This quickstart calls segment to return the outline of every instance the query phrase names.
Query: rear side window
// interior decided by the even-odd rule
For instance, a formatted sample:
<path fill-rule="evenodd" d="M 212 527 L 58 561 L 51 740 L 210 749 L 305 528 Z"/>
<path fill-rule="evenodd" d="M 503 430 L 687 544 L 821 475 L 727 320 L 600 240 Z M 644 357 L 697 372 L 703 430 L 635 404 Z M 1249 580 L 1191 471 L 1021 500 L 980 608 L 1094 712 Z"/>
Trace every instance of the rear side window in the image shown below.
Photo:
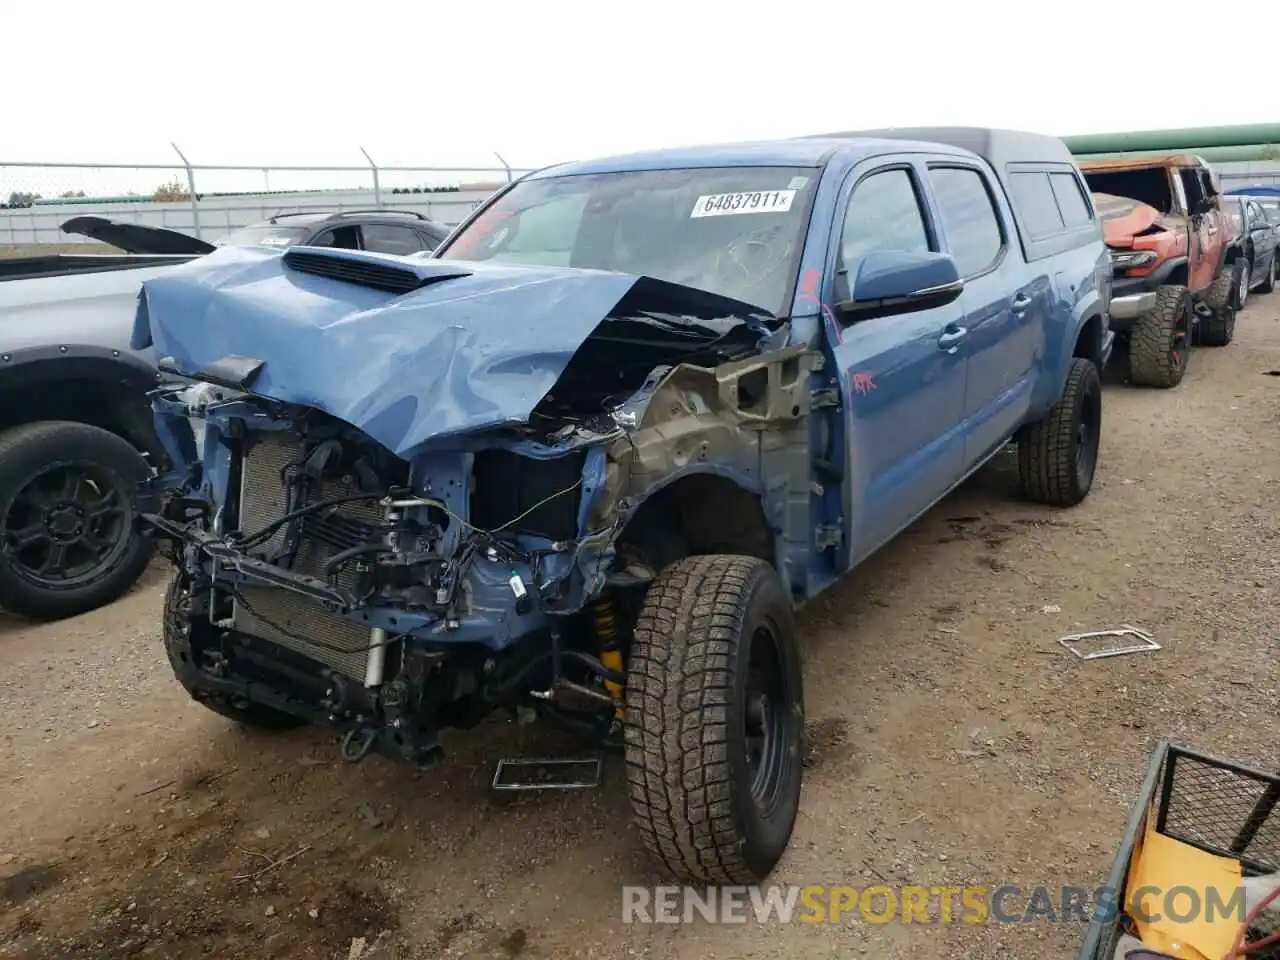
<path fill-rule="evenodd" d="M 1040 171 L 1009 173 L 1009 184 L 1013 202 L 1020 214 L 1031 239 L 1040 239 L 1061 232 L 1065 225 L 1047 173 Z"/>
<path fill-rule="evenodd" d="M 362 228 L 365 250 L 390 254 L 405 255 L 410 254 L 422 249 L 424 245 L 418 233 L 411 228 L 384 224 L 364 224 Z"/>
<path fill-rule="evenodd" d="M 950 250 L 962 277 L 969 277 L 985 271 L 993 265 L 1001 254 L 1004 244 L 1002 227 L 985 177 L 976 169 L 956 167 L 936 167 L 929 171 Z"/>
<path fill-rule="evenodd" d="M 344 249 L 360 249 L 358 227 L 352 226 L 345 226 L 326 231 L 309 241 L 307 245 L 323 247 L 332 247 Z"/>
<path fill-rule="evenodd" d="M 1065 172 L 1055 173 L 1049 175 L 1050 183 L 1065 225 L 1068 228 L 1083 226 L 1091 222 L 1093 218 L 1087 202 L 1083 194 L 1078 180 L 1073 174 Z"/>

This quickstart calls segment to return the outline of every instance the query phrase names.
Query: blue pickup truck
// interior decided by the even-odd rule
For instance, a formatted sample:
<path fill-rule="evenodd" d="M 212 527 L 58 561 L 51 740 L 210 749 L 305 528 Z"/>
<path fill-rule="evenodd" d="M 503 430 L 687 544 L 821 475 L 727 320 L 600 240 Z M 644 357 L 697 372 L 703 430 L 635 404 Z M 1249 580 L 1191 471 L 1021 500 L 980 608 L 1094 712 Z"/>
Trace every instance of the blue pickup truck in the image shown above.
<path fill-rule="evenodd" d="M 425 766 L 441 757 L 440 731 L 473 726 L 496 709 L 553 722 L 625 752 L 634 819 L 647 845 L 676 878 L 750 884 L 768 875 L 788 844 L 800 799 L 804 709 L 794 607 L 832 585 L 1013 440 L 1026 497 L 1068 507 L 1088 496 L 1097 463 L 1110 270 L 1096 215 L 1072 157 L 1056 138 L 969 128 L 846 133 L 774 142 L 661 151 L 547 168 L 500 191 L 426 259 L 307 247 L 221 250 L 144 282 L 132 345 L 154 349 L 162 369 L 197 382 L 156 391 L 156 427 L 175 468 L 142 485 L 137 510 L 151 530 L 178 543 L 164 611 L 164 646 L 179 682 L 203 706 L 258 728 L 324 723 L 340 732 L 344 760 L 379 752 Z M 500 763 L 494 787 L 587 786 L 600 776 L 599 757 L 536 766 Z"/>

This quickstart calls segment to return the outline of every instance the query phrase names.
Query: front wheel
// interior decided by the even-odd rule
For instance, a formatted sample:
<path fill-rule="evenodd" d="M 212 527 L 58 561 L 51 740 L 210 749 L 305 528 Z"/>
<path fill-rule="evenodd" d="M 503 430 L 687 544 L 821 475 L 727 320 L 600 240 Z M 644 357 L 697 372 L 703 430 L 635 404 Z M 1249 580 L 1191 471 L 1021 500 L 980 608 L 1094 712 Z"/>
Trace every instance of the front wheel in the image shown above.
<path fill-rule="evenodd" d="M 174 571 L 165 593 L 162 610 L 162 637 L 166 652 L 177 678 L 182 682 L 187 674 L 197 669 L 190 651 L 190 634 L 193 626 L 188 614 L 191 597 L 190 584 L 179 571 Z M 224 694 L 212 693 L 190 689 L 184 682 L 184 687 L 194 700 L 206 708 L 247 728 L 272 732 L 296 729 L 306 725 L 305 720 L 261 704 L 247 701 L 239 701 Z"/>
<path fill-rule="evenodd" d="M 800 662 L 791 603 L 771 565 L 745 556 L 706 555 L 686 558 L 667 568 L 650 586 L 637 621 L 627 670 L 625 743 L 631 804 L 643 841 L 672 877 L 684 883 L 755 884 L 767 877 L 788 846 L 798 811 L 802 776 L 803 697 Z"/>
<path fill-rule="evenodd" d="M 1024 495 L 1036 502 L 1057 506 L 1073 506 L 1083 501 L 1090 491 L 1095 473 L 1100 443 L 1102 404 L 1101 382 L 1098 369 L 1092 361 L 1082 358 L 1073 358 L 1063 395 L 1044 419 L 1028 427 L 1018 441 L 1019 473 Z"/>
<path fill-rule="evenodd" d="M 0 434 L 0 607 L 27 617 L 48 620 L 69 617 L 105 605 L 123 594 L 141 576 L 153 552 L 153 539 L 134 530 L 133 498 L 136 486 L 151 474 L 146 459 L 125 440 L 99 427 L 72 421 L 43 421 L 16 426 Z"/>
<path fill-rule="evenodd" d="M 1191 297 L 1187 287 L 1178 285 L 1165 285 L 1157 290 L 1156 304 L 1152 309 L 1135 320 L 1129 338 L 1129 378 L 1133 384 L 1172 389 L 1180 383 L 1185 373 L 1191 344 L 1192 314 Z"/>

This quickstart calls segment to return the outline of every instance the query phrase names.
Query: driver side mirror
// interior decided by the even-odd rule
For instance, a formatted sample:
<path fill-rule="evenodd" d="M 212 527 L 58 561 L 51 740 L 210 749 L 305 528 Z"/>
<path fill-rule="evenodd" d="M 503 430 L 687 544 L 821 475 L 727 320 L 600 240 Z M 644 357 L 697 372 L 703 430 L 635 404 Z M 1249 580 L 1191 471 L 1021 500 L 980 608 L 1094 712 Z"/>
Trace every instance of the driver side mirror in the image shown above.
<path fill-rule="evenodd" d="M 835 312 L 846 324 L 868 319 L 914 312 L 947 305 L 958 298 L 964 286 L 953 258 L 947 254 L 934 252 L 874 251 L 862 258 L 850 283 L 851 297 L 834 305 Z"/>
<path fill-rule="evenodd" d="M 1210 212 L 1217 207 L 1216 197 L 1209 195 L 1199 197 L 1191 211 L 1193 215 L 1202 215 Z"/>

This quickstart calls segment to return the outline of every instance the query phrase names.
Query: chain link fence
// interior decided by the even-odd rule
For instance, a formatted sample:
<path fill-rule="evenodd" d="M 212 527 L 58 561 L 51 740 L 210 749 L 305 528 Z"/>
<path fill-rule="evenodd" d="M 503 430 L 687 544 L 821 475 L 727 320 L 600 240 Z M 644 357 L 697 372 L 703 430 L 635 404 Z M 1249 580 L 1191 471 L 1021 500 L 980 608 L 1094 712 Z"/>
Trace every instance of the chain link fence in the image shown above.
<path fill-rule="evenodd" d="M 0 247 L 20 253 L 27 247 L 81 249 L 92 240 L 63 232 L 60 225 L 70 218 L 88 215 L 176 230 L 211 242 L 233 230 L 284 213 L 365 209 L 409 209 L 448 226 L 454 226 L 496 189 L 527 172 L 529 168 L 512 168 L 499 156 L 500 165 L 444 168 L 440 167 L 379 166 L 365 153 L 366 164 L 347 166 L 210 165 L 178 164 L 95 164 L 7 162 L 0 158 Z"/>

